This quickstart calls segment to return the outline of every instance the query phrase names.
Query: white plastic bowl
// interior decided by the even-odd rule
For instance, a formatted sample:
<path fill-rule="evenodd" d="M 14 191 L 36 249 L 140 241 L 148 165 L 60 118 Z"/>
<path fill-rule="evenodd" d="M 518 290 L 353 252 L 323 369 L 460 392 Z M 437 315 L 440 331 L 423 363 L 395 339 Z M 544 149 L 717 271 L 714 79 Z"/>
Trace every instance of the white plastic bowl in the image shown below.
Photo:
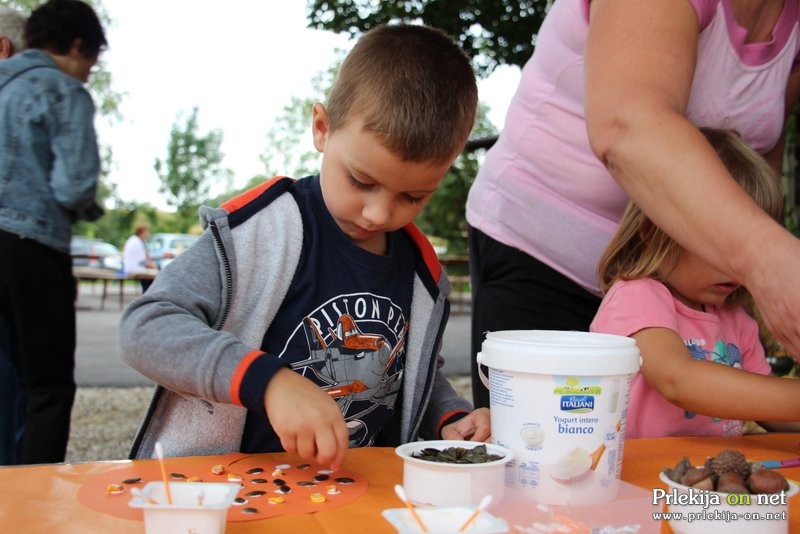
<path fill-rule="evenodd" d="M 678 534 L 785 534 L 789 532 L 788 511 L 788 500 L 798 493 L 798 485 L 794 482 L 789 480 L 789 490 L 782 496 L 761 495 L 762 502 L 769 499 L 782 502 L 771 503 L 767 502 L 759 503 L 759 495 L 742 495 L 696 490 L 673 481 L 662 472 L 659 477 L 669 488 L 669 494 L 674 501 L 668 504 L 668 512 L 682 514 L 682 517 L 670 518 L 669 523 L 673 531 Z M 676 503 L 675 498 L 685 500 Z M 745 502 L 749 497 L 749 504 Z"/>
<path fill-rule="evenodd" d="M 180 532 L 190 532 L 194 534 L 221 534 L 225 532 L 227 511 L 240 489 L 240 484 L 228 483 L 168 482 L 173 504 L 167 504 L 164 482 L 152 481 L 143 487 L 143 497 L 136 496 L 129 502 L 129 506 L 143 509 L 146 534 L 172 534 Z M 156 504 L 146 501 L 147 497 L 154 500 Z"/>
<path fill-rule="evenodd" d="M 403 485 L 408 498 L 417 505 L 476 507 L 485 495 L 492 495 L 495 502 L 500 502 L 505 491 L 505 466 L 513 457 L 513 451 L 493 444 L 469 441 L 445 440 L 432 440 L 404 444 L 396 448 L 396 452 L 403 460 Z M 488 453 L 502 455 L 503 459 L 477 464 L 459 464 L 434 462 L 411 457 L 415 453 L 426 448 L 444 449 L 452 447 L 474 448 L 479 445 L 486 445 Z"/>

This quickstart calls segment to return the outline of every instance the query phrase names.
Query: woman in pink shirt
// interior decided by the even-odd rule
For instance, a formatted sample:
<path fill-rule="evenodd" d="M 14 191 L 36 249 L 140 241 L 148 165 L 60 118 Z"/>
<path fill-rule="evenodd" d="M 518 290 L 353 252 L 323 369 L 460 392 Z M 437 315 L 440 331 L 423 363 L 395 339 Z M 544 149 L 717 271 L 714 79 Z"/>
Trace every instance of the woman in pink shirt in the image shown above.
<path fill-rule="evenodd" d="M 591 327 L 592 331 L 628 336 L 635 339 L 642 356 L 642 366 L 632 382 L 625 436 L 632 438 L 696 435 L 742 435 L 743 420 L 756 420 L 769 429 L 779 431 L 800 431 L 800 381 L 769 376 L 770 368 L 759 340 L 758 324 L 741 308 L 749 299 L 747 291 L 737 281 L 682 247 L 655 225 L 635 204 L 631 202 L 600 263 L 599 276 L 602 288 L 607 291 Z M 740 187 L 767 215 L 777 220 L 783 209 L 782 190 L 772 168 L 734 132 L 729 130 L 701 129 L 702 133 Z"/>
<path fill-rule="evenodd" d="M 556 0 L 537 36 L 536 51 L 526 65 L 497 144 L 490 150 L 472 188 L 467 203 L 473 283 L 473 351 L 479 349 L 485 331 L 512 329 L 586 330 L 601 300 L 596 265 L 631 198 L 650 218 L 689 251 L 749 288 L 768 326 L 790 352 L 800 357 L 800 241 L 765 214 L 735 183 L 697 126 L 733 128 L 777 169 L 781 169 L 784 121 L 800 94 L 800 72 L 797 61 L 800 44 L 800 0 L 591 0 Z M 475 406 L 488 406 L 488 393 L 473 373 Z"/>

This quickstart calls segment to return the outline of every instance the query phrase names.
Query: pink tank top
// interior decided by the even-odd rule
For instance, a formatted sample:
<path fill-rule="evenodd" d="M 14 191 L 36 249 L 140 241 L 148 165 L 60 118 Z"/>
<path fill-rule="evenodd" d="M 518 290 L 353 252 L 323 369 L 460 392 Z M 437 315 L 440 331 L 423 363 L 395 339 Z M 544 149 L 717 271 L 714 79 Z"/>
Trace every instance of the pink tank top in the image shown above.
<path fill-rule="evenodd" d="M 507 112 L 505 126 L 496 145 L 490 149 L 467 198 L 467 222 L 500 242 L 532 255 L 590 291 L 599 294 L 596 265 L 627 203 L 627 196 L 593 154 L 587 138 L 583 105 L 583 54 L 588 27 L 588 0 L 559 0 L 554 2 L 538 34 L 536 52 L 523 68 L 520 83 Z M 735 128 L 756 149 L 765 153 L 777 143 L 783 127 L 785 89 L 800 49 L 799 0 L 787 0 L 769 43 L 744 44 L 744 30 L 733 21 L 729 0 L 691 0 L 700 24 L 697 67 L 685 115 L 696 125 Z"/>

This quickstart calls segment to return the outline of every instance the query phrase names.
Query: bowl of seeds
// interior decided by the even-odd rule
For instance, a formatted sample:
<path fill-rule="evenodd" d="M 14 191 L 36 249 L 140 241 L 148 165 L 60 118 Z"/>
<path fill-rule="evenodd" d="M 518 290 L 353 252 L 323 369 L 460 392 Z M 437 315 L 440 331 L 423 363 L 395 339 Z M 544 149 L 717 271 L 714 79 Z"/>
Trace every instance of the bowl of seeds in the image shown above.
<path fill-rule="evenodd" d="M 470 441 L 446 440 L 432 440 L 407 443 L 396 448 L 396 454 L 403 459 L 403 485 L 409 499 L 417 505 L 448 506 L 477 506 L 485 495 L 492 495 L 494 502 L 498 502 L 502 499 L 505 488 L 505 465 L 513 459 L 513 451 L 494 444 Z"/>

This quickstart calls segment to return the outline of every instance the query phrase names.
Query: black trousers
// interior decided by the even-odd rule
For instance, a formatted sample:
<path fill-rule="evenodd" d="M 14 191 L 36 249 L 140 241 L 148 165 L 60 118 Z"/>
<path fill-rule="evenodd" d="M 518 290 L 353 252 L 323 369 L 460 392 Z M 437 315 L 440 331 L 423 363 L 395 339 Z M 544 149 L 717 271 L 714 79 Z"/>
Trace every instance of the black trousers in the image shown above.
<path fill-rule="evenodd" d="M 480 379 L 476 358 L 487 332 L 505 330 L 546 330 L 587 331 L 601 301 L 599 297 L 587 291 L 561 274 L 520 250 L 504 245 L 480 231 L 470 227 L 468 233 L 469 262 L 472 291 L 471 364 L 473 401 L 475 407 L 489 407 L 489 392 Z"/>
<path fill-rule="evenodd" d="M 64 461 L 69 434 L 71 412 L 76 389 L 74 376 L 76 338 L 75 309 L 76 284 L 73 277 L 70 256 L 34 241 L 0 230 L 0 320 L 5 320 L 10 327 L 13 359 L 27 402 L 24 420 L 24 430 L 19 457 L 23 463 L 44 463 Z M 9 406 L 0 406 L 0 417 L 11 417 Z"/>

